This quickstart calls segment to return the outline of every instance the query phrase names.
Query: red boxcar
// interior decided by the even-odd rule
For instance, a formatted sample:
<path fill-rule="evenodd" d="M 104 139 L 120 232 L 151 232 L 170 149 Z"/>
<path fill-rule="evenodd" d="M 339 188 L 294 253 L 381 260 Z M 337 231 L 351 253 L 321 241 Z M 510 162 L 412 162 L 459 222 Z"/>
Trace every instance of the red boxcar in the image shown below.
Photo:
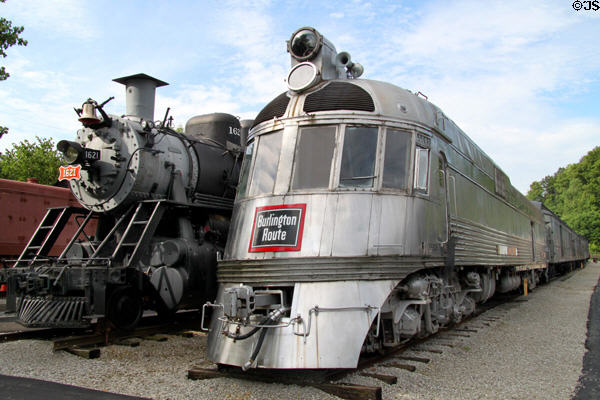
<path fill-rule="evenodd" d="M 81 207 L 79 203 L 69 189 L 33 183 L 0 179 L 0 259 L 16 259 L 21 253 L 46 213 L 47 208 L 70 206 Z M 77 229 L 76 221 L 70 220 L 57 241 L 50 255 L 57 256 L 63 251 Z M 91 234 L 96 224 L 86 227 L 86 232 Z"/>

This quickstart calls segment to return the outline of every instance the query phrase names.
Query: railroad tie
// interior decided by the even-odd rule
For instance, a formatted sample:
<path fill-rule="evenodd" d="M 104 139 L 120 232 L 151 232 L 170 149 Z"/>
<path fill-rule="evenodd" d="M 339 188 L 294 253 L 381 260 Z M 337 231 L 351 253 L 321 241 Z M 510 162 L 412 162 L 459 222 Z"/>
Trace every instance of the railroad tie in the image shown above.
<path fill-rule="evenodd" d="M 448 336 L 459 337 L 470 337 L 470 335 L 466 333 L 458 333 L 448 332 L 444 332 L 444 335 Z"/>
<path fill-rule="evenodd" d="M 322 384 L 313 386 L 327 393 L 346 399 L 376 400 L 382 400 L 382 392 L 381 387 L 356 385 L 347 383 L 342 383 L 336 384 L 330 383 L 328 384 Z"/>
<path fill-rule="evenodd" d="M 218 378 L 228 376 L 224 374 L 216 369 L 210 368 L 192 367 L 188 372 L 188 379 L 195 380 L 200 380 Z"/>
<path fill-rule="evenodd" d="M 382 365 L 384 367 L 389 367 L 403 369 L 412 372 L 416 371 L 416 366 L 409 364 L 400 363 L 396 362 L 389 362 Z"/>
<path fill-rule="evenodd" d="M 411 351 L 418 352 L 426 352 L 438 354 L 442 354 L 444 350 L 425 348 L 414 348 L 416 349 L 411 349 Z"/>
<path fill-rule="evenodd" d="M 478 331 L 478 330 L 470 328 L 466 328 L 467 327 L 463 328 L 457 328 L 453 329 L 456 331 L 463 332 L 477 333 Z"/>
<path fill-rule="evenodd" d="M 93 359 L 101 357 L 100 356 L 100 349 L 96 348 L 83 348 L 73 347 L 70 347 L 63 349 L 65 351 L 83 358 L 89 359 Z"/>
<path fill-rule="evenodd" d="M 429 358 L 414 356 L 399 356 L 396 358 L 400 359 L 410 361 L 425 363 L 429 363 L 430 361 L 430 359 Z"/>
<path fill-rule="evenodd" d="M 388 384 L 392 385 L 397 383 L 397 376 L 382 374 L 370 372 L 363 372 L 359 374 L 362 376 L 374 378 L 382 381 Z"/>

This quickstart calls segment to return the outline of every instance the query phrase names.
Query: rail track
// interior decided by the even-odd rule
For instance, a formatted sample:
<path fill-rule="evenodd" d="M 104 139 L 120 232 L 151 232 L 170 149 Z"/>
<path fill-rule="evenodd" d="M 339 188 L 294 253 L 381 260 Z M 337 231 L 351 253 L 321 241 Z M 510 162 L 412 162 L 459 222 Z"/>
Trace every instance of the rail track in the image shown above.
<path fill-rule="evenodd" d="M 90 328 L 82 329 L 50 328 L 22 328 L 14 321 L 15 317 L 9 315 L 0 317 L 0 330 L 9 330 L 0 333 L 0 343 L 10 341 L 30 339 L 51 340 L 53 344 L 53 351 L 65 350 L 86 358 L 97 358 L 99 354 L 98 346 L 105 346 L 111 344 L 123 344 L 136 345 L 130 339 L 140 337 L 161 340 L 157 335 L 189 331 L 200 330 L 200 322 L 196 310 L 177 312 L 173 317 L 167 320 L 162 320 L 156 316 L 148 316 L 142 319 L 140 326 L 131 331 L 122 331 L 114 330 L 100 323 L 93 324 Z"/>
<path fill-rule="evenodd" d="M 291 370 L 290 371 L 255 369 L 244 372 L 239 368 L 220 365 L 209 368 L 194 367 L 188 370 L 188 378 L 192 380 L 225 377 L 272 383 L 280 383 L 314 387 L 343 399 L 378 400 L 382 398 L 382 386 L 372 386 L 351 384 L 343 381 L 351 374 L 357 374 L 380 381 L 384 384 L 392 385 L 397 383 L 397 376 L 380 372 L 379 369 L 401 369 L 413 372 L 417 371 L 419 367 L 432 361 L 433 357 L 455 347 L 468 346 L 467 342 L 471 335 L 493 326 L 501 320 L 509 310 L 527 299 L 519 294 L 512 294 L 497 297 L 480 306 L 473 315 L 457 324 L 443 329 L 433 335 L 420 339 L 412 339 L 396 347 L 386 349 L 383 353 L 360 357 L 357 369 L 339 370 L 319 370 L 305 371 Z"/>

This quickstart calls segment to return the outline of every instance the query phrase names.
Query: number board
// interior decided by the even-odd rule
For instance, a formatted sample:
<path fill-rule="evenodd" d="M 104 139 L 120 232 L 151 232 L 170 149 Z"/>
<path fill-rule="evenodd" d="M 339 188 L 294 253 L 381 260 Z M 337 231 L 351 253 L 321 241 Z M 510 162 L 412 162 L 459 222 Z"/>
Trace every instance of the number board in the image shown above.
<path fill-rule="evenodd" d="M 84 149 L 84 159 L 87 161 L 95 161 L 100 159 L 100 152 L 99 150 L 89 149 Z"/>

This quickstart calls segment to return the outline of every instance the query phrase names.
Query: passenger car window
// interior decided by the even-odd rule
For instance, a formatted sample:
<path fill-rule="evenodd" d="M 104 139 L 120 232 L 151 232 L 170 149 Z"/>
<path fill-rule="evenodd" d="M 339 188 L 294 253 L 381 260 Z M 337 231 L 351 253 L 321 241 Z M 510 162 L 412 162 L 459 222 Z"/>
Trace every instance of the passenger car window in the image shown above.
<path fill-rule="evenodd" d="M 341 164 L 340 179 L 340 187 L 372 187 L 374 179 L 375 161 L 377 145 L 378 127 L 347 127 L 345 133 Z"/>
<path fill-rule="evenodd" d="M 325 188 L 329 187 L 329 180 L 335 142 L 336 126 L 322 126 L 300 128 L 292 184 L 292 189 Z"/>
<path fill-rule="evenodd" d="M 238 191 L 237 193 L 238 197 L 243 198 L 246 194 L 251 164 L 252 164 L 253 152 L 255 142 L 253 141 L 247 145 L 245 152 L 240 174 L 240 178 L 238 186 Z"/>
<path fill-rule="evenodd" d="M 250 195 L 267 194 L 272 192 L 274 188 L 275 180 L 278 168 L 282 137 L 282 130 L 260 136 L 258 141 L 255 155 L 256 159 L 250 184 Z"/>
<path fill-rule="evenodd" d="M 414 183 L 415 189 L 427 191 L 428 183 L 428 177 L 429 155 L 429 150 L 424 148 L 416 147 L 415 160 L 415 178 Z"/>
<path fill-rule="evenodd" d="M 386 135 L 384 162 L 383 179 L 382 185 L 384 188 L 403 189 L 407 189 L 408 185 L 409 165 L 410 158 L 411 136 L 410 132 L 388 129 Z"/>

